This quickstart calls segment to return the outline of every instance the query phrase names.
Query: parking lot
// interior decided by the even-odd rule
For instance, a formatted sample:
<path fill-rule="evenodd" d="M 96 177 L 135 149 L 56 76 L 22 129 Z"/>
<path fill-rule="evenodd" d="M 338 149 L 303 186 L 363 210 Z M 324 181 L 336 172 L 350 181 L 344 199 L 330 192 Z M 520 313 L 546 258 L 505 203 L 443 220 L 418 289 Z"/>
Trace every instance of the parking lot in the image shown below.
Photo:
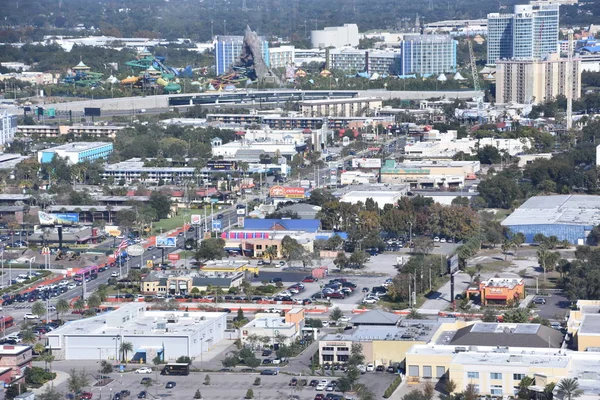
<path fill-rule="evenodd" d="M 319 393 L 326 395 L 330 393 L 342 396 L 340 392 L 317 391 L 314 387 L 290 386 L 290 382 L 293 377 L 286 374 L 267 376 L 256 373 L 231 373 L 215 372 L 203 373 L 193 372 L 188 376 L 172 376 L 166 377 L 155 374 L 141 375 L 132 373 L 120 374 L 111 374 L 114 381 L 103 388 L 95 387 L 85 389 L 94 393 L 94 398 L 100 398 L 109 399 L 122 390 L 129 390 L 131 394 L 130 398 L 135 399 L 141 391 L 148 391 L 148 398 L 193 399 L 196 390 L 200 390 L 204 399 L 219 400 L 226 400 L 243 399 L 248 389 L 254 390 L 254 399 L 269 400 L 283 400 L 295 395 L 296 399 L 311 400 Z M 365 384 L 376 393 L 383 393 L 394 378 L 394 374 L 372 372 L 361 376 L 360 381 Z M 308 376 L 297 377 L 297 379 L 306 379 L 309 384 L 312 379 L 318 380 L 325 379 L 329 382 L 340 378 L 341 372 L 334 377 Z M 152 378 L 152 384 L 147 387 L 140 382 L 145 377 Z M 66 383 L 62 383 L 57 390 L 67 392 Z M 166 389 L 167 382 L 175 382 L 175 388 Z M 255 387 L 254 383 L 256 378 L 260 378 L 261 384 Z M 210 378 L 210 385 L 204 385 L 207 374 Z M 372 379 L 373 374 L 377 374 L 377 379 Z"/>
<path fill-rule="evenodd" d="M 559 292 L 555 292 L 548 296 L 537 296 L 546 300 L 546 303 L 542 305 L 536 305 L 536 314 L 543 318 L 550 320 L 555 320 L 560 322 L 564 321 L 564 318 L 567 314 L 571 303 L 566 296 Z"/>

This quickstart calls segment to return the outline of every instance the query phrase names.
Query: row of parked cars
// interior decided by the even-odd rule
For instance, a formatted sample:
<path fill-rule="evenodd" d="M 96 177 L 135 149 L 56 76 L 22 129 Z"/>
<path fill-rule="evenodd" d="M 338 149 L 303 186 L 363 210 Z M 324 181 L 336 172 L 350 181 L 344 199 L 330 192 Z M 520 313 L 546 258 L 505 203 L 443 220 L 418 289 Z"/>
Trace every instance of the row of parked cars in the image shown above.
<path fill-rule="evenodd" d="M 316 293 L 311 296 L 314 299 L 343 299 L 348 296 L 352 295 L 357 288 L 357 285 L 349 281 L 345 278 L 337 278 L 337 279 L 328 280 L 330 281 L 320 290 L 322 291 Z"/>
<path fill-rule="evenodd" d="M 391 285 L 393 282 L 391 278 L 389 278 L 380 286 L 373 287 L 370 291 L 366 287 L 367 291 L 363 290 L 365 296 L 362 301 L 362 304 L 376 304 L 381 298 L 387 294 L 387 287 Z"/>

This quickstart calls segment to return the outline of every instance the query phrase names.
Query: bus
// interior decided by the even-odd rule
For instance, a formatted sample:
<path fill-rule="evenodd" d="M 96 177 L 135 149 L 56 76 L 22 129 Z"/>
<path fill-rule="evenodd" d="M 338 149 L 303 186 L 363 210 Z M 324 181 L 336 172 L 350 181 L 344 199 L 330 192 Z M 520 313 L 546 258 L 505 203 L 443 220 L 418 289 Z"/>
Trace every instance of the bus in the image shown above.
<path fill-rule="evenodd" d="M 7 329 L 13 326 L 14 324 L 14 320 L 12 316 L 0 316 L 0 331 L 4 332 Z"/>
<path fill-rule="evenodd" d="M 98 271 L 99 267 L 96 265 L 92 266 L 90 266 L 82 268 L 79 269 L 76 273 L 73 278 L 74 281 L 78 282 L 82 282 L 85 278 L 93 279 L 98 276 Z"/>
<path fill-rule="evenodd" d="M 167 363 L 161 372 L 161 375 L 169 375 L 188 376 L 189 374 L 189 364 L 185 363 Z"/>

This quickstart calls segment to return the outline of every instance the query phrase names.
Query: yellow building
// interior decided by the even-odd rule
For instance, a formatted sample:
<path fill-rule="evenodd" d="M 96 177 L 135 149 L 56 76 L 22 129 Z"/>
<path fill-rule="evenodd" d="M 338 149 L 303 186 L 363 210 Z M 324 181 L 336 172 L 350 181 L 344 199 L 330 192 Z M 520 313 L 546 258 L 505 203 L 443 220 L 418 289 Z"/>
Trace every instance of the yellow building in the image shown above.
<path fill-rule="evenodd" d="M 570 311 L 567 323 L 567 329 L 569 334 L 573 335 L 575 344 L 578 351 L 598 351 L 600 347 L 600 300 L 578 300 L 576 304 L 577 309 Z"/>
<path fill-rule="evenodd" d="M 397 325 L 370 325 L 366 324 L 358 326 L 348 333 L 326 335 L 319 343 L 320 364 L 328 364 L 343 363 L 347 361 L 353 343 L 360 343 L 362 347 L 362 352 L 365 357 L 365 362 L 386 366 L 400 366 L 403 362 L 407 351 L 416 344 L 423 344 L 428 343 L 438 330 L 444 319 L 434 320 L 403 320 Z M 364 317 L 363 314 L 354 318 Z"/>
<path fill-rule="evenodd" d="M 140 290 L 143 294 L 148 295 L 162 294 L 167 295 L 186 295 L 191 293 L 194 288 L 198 289 L 198 292 L 208 291 L 209 287 L 227 289 L 241 286 L 244 278 L 244 273 L 240 271 L 232 273 L 223 273 L 219 275 L 185 275 L 181 276 L 173 275 L 164 275 L 164 276 L 153 274 L 149 275 L 142 281 Z"/>

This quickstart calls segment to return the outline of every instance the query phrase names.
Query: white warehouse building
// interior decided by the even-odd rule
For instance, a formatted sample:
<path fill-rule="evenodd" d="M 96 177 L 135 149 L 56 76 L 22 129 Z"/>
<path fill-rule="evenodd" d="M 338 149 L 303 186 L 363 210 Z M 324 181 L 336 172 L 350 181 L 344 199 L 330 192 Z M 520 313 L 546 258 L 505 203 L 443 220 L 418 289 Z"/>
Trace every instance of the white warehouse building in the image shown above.
<path fill-rule="evenodd" d="M 128 359 L 134 362 L 145 362 L 159 356 L 165 361 L 174 360 L 181 356 L 196 357 L 211 349 L 223 338 L 226 325 L 226 313 L 219 312 L 147 311 L 147 303 L 130 303 L 114 311 L 82 320 L 73 321 L 47 334 L 48 344 L 57 359 L 68 360 L 115 360 L 121 357 L 119 350 L 121 343 L 130 342 L 133 346 L 133 352 L 127 355 Z"/>

